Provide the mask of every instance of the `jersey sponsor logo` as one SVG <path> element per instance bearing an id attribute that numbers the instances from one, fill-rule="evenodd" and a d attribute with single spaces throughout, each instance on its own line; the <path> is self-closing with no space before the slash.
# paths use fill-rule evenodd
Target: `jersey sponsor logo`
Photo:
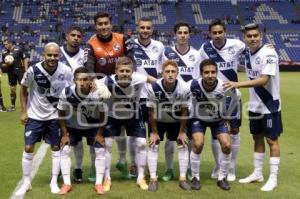
<path id="1" fill-rule="evenodd" d="M 194 67 L 179 66 L 179 73 L 192 73 L 194 69 Z"/>
<path id="2" fill-rule="evenodd" d="M 234 68 L 234 61 L 230 61 L 232 62 L 219 62 L 217 63 L 218 67 L 219 70 L 223 70 L 230 69 Z"/>
<path id="3" fill-rule="evenodd" d="M 116 62 L 118 58 L 117 57 L 113 58 L 115 57 L 110 57 L 107 59 L 103 58 L 99 58 L 98 61 L 99 65 L 103 66 L 107 64 L 112 64 Z"/>
<path id="4" fill-rule="evenodd" d="M 274 64 L 276 62 L 271 58 L 269 58 L 266 60 L 266 64 Z"/>
<path id="5" fill-rule="evenodd" d="M 148 59 L 145 60 L 137 58 L 136 61 L 136 65 L 139 66 L 146 66 L 144 67 L 149 66 L 154 66 L 158 65 L 158 60 L 154 60 Z"/>
<path id="6" fill-rule="evenodd" d="M 255 78 L 258 77 L 260 74 L 260 72 L 256 70 L 248 69 L 247 74 L 249 75 L 247 76 L 251 78 Z"/>
<path id="7" fill-rule="evenodd" d="M 176 54 L 172 52 L 170 54 L 169 52 L 167 56 L 169 59 L 173 59 L 171 58 L 174 57 Z"/>

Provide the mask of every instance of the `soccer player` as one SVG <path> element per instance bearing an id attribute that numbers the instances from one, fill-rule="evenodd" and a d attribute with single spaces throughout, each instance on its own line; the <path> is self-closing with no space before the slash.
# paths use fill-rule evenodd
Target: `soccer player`
<path id="1" fill-rule="evenodd" d="M 153 31 L 153 23 L 151 18 L 143 17 L 138 20 L 137 29 L 138 34 L 138 38 L 128 40 L 126 45 L 129 55 L 131 55 L 134 61 L 136 70 L 139 73 L 152 76 L 156 78 L 161 73 L 162 55 L 163 57 L 164 47 L 162 42 L 155 40 L 151 38 Z M 136 168 L 135 163 L 135 137 L 128 137 L 128 146 L 132 162 L 130 168 L 130 173 L 132 176 L 136 175 L 135 168 Z M 146 101 L 147 95 L 146 84 L 145 87 L 142 91 L 141 96 L 141 106 L 144 120 L 147 124 L 149 118 L 148 114 L 148 110 L 146 106 Z"/>
<path id="2" fill-rule="evenodd" d="M 166 48 L 164 53 L 163 60 L 173 60 L 177 62 L 178 68 L 179 73 L 177 77 L 187 82 L 193 79 L 198 79 L 200 75 L 199 68 L 200 63 L 198 51 L 191 46 L 189 42 L 191 35 L 191 28 L 189 24 L 185 22 L 179 22 L 174 25 L 174 32 L 176 37 L 176 41 L 175 46 Z M 168 181 L 174 178 L 173 169 L 173 162 L 174 154 L 175 142 L 172 142 L 167 139 L 165 145 L 165 154 L 167 170 L 162 178 L 164 181 Z M 191 174 L 190 165 L 187 174 L 190 181 L 191 179 Z M 189 151 L 191 151 L 191 143 L 189 143 Z"/>
<path id="3" fill-rule="evenodd" d="M 158 187 L 157 174 L 157 164 L 159 149 L 159 142 L 163 140 L 165 132 L 170 141 L 177 141 L 180 176 L 179 179 L 179 186 L 184 190 L 190 190 L 191 188 L 189 184 L 186 180 L 186 174 L 188 166 L 188 161 L 189 159 L 187 143 L 188 143 L 187 130 L 188 102 L 189 92 L 188 86 L 182 79 L 177 79 L 178 73 L 178 67 L 176 61 L 168 60 L 162 64 L 162 78 L 151 84 L 148 89 L 149 89 L 147 106 L 149 107 L 150 123 L 150 145 L 148 151 L 148 164 L 150 175 L 149 191 L 157 191 Z"/>
<path id="4" fill-rule="evenodd" d="M 33 154 L 35 143 L 39 141 L 43 138 L 45 142 L 51 145 L 52 155 L 52 178 L 50 184 L 51 192 L 56 194 L 60 192 L 60 190 L 57 184 L 57 179 L 60 169 L 60 160 L 61 156 L 59 147 L 60 143 L 60 132 L 59 128 L 58 115 L 56 107 L 61 91 L 67 86 L 71 84 L 72 76 L 71 69 L 65 65 L 59 62 L 60 55 L 60 48 L 56 43 L 51 42 L 45 45 L 43 53 L 44 61 L 38 63 L 30 67 L 26 72 L 21 82 L 20 101 L 21 99 L 21 121 L 25 126 L 24 139 L 25 137 L 25 147 L 22 159 L 23 183 L 19 190 L 15 193 L 18 195 L 22 195 L 31 189 L 31 181 L 30 174 L 32 170 L 32 166 Z M 72 188 L 69 185 L 69 190 Z"/>
<path id="5" fill-rule="evenodd" d="M 28 58 L 26 54 L 19 48 L 17 46 L 13 45 L 12 41 L 8 39 L 4 39 L 3 44 L 5 49 L 2 53 L 2 67 L 6 67 L 7 69 L 8 79 L 10 87 L 11 107 L 6 111 L 15 111 L 16 93 L 16 88 L 18 82 L 20 85 L 24 72 L 25 71 L 26 71 L 28 67 Z M 5 57 L 8 56 L 12 56 L 14 61 L 5 63 Z"/>
<path id="6" fill-rule="evenodd" d="M 280 161 L 280 156 L 279 137 L 282 132 L 281 105 L 279 82 L 279 69 L 278 56 L 275 50 L 262 43 L 262 33 L 257 24 L 249 24 L 245 26 L 244 33 L 244 38 L 249 50 L 246 51 L 245 58 L 246 73 L 249 80 L 241 82 L 233 82 L 231 81 L 223 83 L 225 88 L 241 88 L 248 87 L 250 98 L 248 107 L 250 124 L 250 131 L 253 137 L 254 143 L 254 152 L 253 156 L 254 172 L 247 177 L 238 181 L 241 183 L 261 182 L 264 180 L 263 173 L 263 165 L 265 154 L 265 137 L 270 149 L 270 158 L 269 162 L 270 168 L 270 175 L 268 180 L 265 185 L 260 189 L 263 191 L 272 191 L 277 185 L 277 178 Z"/>
<path id="7" fill-rule="evenodd" d="M 148 186 L 144 178 L 144 171 L 146 163 L 146 133 L 144 123 L 141 116 L 140 110 L 138 106 L 142 89 L 147 82 L 149 83 L 157 80 L 151 76 L 147 76 L 137 73 L 133 73 L 133 63 L 131 58 L 124 56 L 119 58 L 116 64 L 115 75 L 107 76 L 97 81 L 103 82 L 108 88 L 112 94 L 112 99 L 108 101 L 108 105 L 109 109 L 108 114 L 108 121 L 106 125 L 104 134 L 106 147 L 106 167 L 105 178 L 103 186 L 105 191 L 109 191 L 111 186 L 111 180 L 110 171 L 112 155 L 112 143 L 115 136 L 120 136 L 122 125 L 126 130 L 127 136 L 136 136 L 136 156 L 138 172 L 137 185 L 143 190 L 147 190 Z"/>
<path id="8" fill-rule="evenodd" d="M 80 48 L 80 46 L 83 40 L 83 30 L 78 26 L 72 26 L 67 30 L 66 35 L 66 44 L 60 47 L 62 54 L 61 62 L 65 64 L 71 68 L 73 73 L 78 68 L 83 66 L 84 52 L 84 50 Z M 73 172 L 74 181 L 78 183 L 82 182 L 82 163 L 84 151 L 82 141 L 80 141 L 75 145 L 73 146 L 75 161 L 75 168 Z M 90 173 L 88 179 L 91 182 L 95 182 L 95 154 L 94 147 L 90 145 L 90 150 L 91 166 Z"/>
<path id="9" fill-rule="evenodd" d="M 94 17 L 95 28 L 97 33 L 91 37 L 87 43 L 85 50 L 84 66 L 88 68 L 90 72 L 96 73 L 97 79 L 101 78 L 106 75 L 110 75 L 115 73 L 115 65 L 116 61 L 119 57 L 124 55 L 126 50 L 125 43 L 126 40 L 123 35 L 112 31 L 113 26 L 112 22 L 112 18 L 110 14 L 106 13 L 97 13 Z M 130 178 L 126 162 L 126 152 L 127 148 L 126 142 L 126 138 L 123 134 L 125 134 L 122 129 L 122 135 L 116 139 L 117 144 L 119 153 L 119 160 L 116 166 L 122 173 L 124 178 Z"/>
<path id="10" fill-rule="evenodd" d="M 226 117 L 228 116 L 226 112 L 226 97 L 229 96 L 232 98 L 232 104 L 237 103 L 238 101 L 234 90 L 223 90 L 223 81 L 217 78 L 218 68 L 216 63 L 210 59 L 206 59 L 201 62 L 200 67 L 201 78 L 194 80 L 190 83 L 190 89 L 193 96 L 191 106 L 191 113 L 192 118 L 189 122 L 189 133 L 191 134 L 193 141 L 193 148 L 190 155 L 192 174 L 193 178 L 191 184 L 192 189 L 198 190 L 201 188 L 199 170 L 201 161 L 200 157 L 204 144 L 204 137 L 207 126 L 211 129 L 212 135 L 215 136 L 220 143 L 222 151 L 220 159 L 220 170 L 218 177 L 217 185 L 224 190 L 229 190 L 230 187 L 226 178 L 228 174 L 230 163 L 231 153 L 230 138 L 228 130 Z"/>
<path id="11" fill-rule="evenodd" d="M 224 81 L 238 81 L 237 72 L 240 56 L 245 50 L 245 44 L 238 39 L 232 39 L 226 38 L 226 28 L 224 22 L 218 19 L 212 21 L 209 25 L 209 35 L 211 40 L 204 43 L 201 47 L 199 51 L 201 60 L 207 59 L 211 59 L 217 64 L 218 68 L 218 78 Z M 238 103 L 235 109 L 234 108 L 232 113 L 235 117 L 230 120 L 230 134 L 232 151 L 231 164 L 229 172 L 227 178 L 228 181 L 235 181 L 236 177 L 236 160 L 238 153 L 240 145 L 240 138 L 239 127 L 241 126 L 240 107 Z M 215 165 L 213 170 L 211 176 L 214 179 L 218 178 L 218 174 L 220 166 L 220 160 L 219 156 L 221 151 L 219 142 L 214 136 L 210 143 L 211 144 L 214 157 L 215 161 Z M 230 102 L 230 98 L 227 98 L 228 102 Z M 237 89 L 238 94 L 240 93 Z"/>
<path id="12" fill-rule="evenodd" d="M 107 88 L 102 87 L 101 91 L 92 91 L 93 87 L 92 86 L 93 80 L 87 68 L 79 67 L 74 72 L 74 79 L 75 85 L 65 88 L 61 93 L 57 108 L 59 109 L 59 118 L 62 135 L 61 144 L 61 169 L 64 181 L 70 183 L 70 170 L 71 166 L 70 153 L 70 147 L 67 145 L 76 146 L 82 139 L 82 137 L 86 137 L 88 145 L 94 148 L 95 152 L 95 162 L 96 174 L 95 191 L 100 195 L 105 194 L 102 183 L 105 170 L 105 143 L 103 135 L 104 127 L 104 113 L 100 117 L 100 112 L 104 111 L 104 105 L 101 101 L 105 98 L 110 97 L 110 93 Z M 61 188 L 60 194 L 66 194 L 69 188 L 65 186 Z M 99 97 L 98 93 L 102 94 Z M 109 95 L 105 94 L 109 92 Z"/>

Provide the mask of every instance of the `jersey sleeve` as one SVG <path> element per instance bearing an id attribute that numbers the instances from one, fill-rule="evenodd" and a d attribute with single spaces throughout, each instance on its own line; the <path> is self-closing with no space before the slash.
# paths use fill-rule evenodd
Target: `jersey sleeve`
<path id="1" fill-rule="evenodd" d="M 147 99 L 146 106 L 152 108 L 153 108 L 157 105 L 158 101 L 156 98 L 153 90 L 151 84 L 147 84 Z"/>
<path id="2" fill-rule="evenodd" d="M 260 74 L 274 76 L 276 73 L 278 65 L 278 57 L 275 51 L 273 49 L 272 51 L 268 51 L 271 53 L 267 53 L 264 58 L 262 68 L 262 73 Z M 275 52 L 272 52 L 273 51 Z"/>
<path id="3" fill-rule="evenodd" d="M 96 60 L 94 56 L 94 52 L 92 47 L 91 45 L 87 43 L 84 49 L 84 66 L 90 71 L 88 72 L 95 73 L 95 65 L 97 60 Z"/>
<path id="4" fill-rule="evenodd" d="M 67 109 L 67 98 L 65 93 L 65 89 L 64 88 L 59 97 L 58 105 L 57 103 L 57 109 L 59 110 L 66 111 Z"/>
<path id="5" fill-rule="evenodd" d="M 199 66 L 200 64 L 203 60 L 204 60 L 209 58 L 205 52 L 204 49 L 204 45 L 203 43 L 199 50 Z"/>
<path id="6" fill-rule="evenodd" d="M 21 81 L 21 85 L 26 86 L 24 87 L 29 87 L 32 83 L 34 80 L 34 74 L 33 69 L 31 66 L 24 74 L 22 79 Z"/>

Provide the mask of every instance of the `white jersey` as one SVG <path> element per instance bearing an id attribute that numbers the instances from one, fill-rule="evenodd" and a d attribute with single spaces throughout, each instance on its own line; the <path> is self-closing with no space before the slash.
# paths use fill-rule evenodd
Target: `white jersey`
<path id="1" fill-rule="evenodd" d="M 189 88 L 187 83 L 180 79 L 177 80 L 176 85 L 173 91 L 171 92 L 167 92 L 164 87 L 163 84 L 163 80 L 162 78 L 148 86 L 148 96 L 147 107 L 155 108 L 153 109 L 158 112 L 157 113 L 157 121 L 160 122 L 170 123 L 171 122 L 177 122 L 181 121 L 179 120 L 181 115 L 181 107 L 188 107 L 189 102 L 188 102 L 190 95 Z"/>
<path id="2" fill-rule="evenodd" d="M 74 73 L 74 72 L 77 68 L 82 67 L 83 67 L 84 54 L 84 50 L 80 48 L 78 52 L 75 54 L 71 54 L 67 52 L 64 46 L 61 46 L 60 49 L 62 53 L 62 57 L 61 57 L 60 61 L 71 68 L 72 70 L 73 75 Z"/>
<path id="3" fill-rule="evenodd" d="M 28 117 L 33 119 L 40 120 L 45 120 L 58 119 L 57 107 L 56 108 L 61 91 L 72 83 L 72 74 L 71 69 L 59 61 L 57 68 L 53 74 L 49 74 L 42 65 L 43 62 L 39 62 L 28 69 L 25 73 L 21 82 L 22 85 L 29 88 L 29 92 L 27 102 L 27 109 Z"/>
<path id="4" fill-rule="evenodd" d="M 57 107 L 60 110 L 65 111 L 66 115 L 66 119 L 67 127 L 78 129 L 87 129 L 100 127 L 100 112 L 103 112 L 105 106 L 102 101 L 99 97 L 95 92 L 91 92 L 84 98 L 78 95 L 77 91 L 75 91 L 76 85 L 71 86 L 66 88 L 62 91 Z"/>
<path id="5" fill-rule="evenodd" d="M 202 78 L 191 81 L 189 85 L 192 96 L 190 107 L 190 113 L 193 118 L 199 119 L 206 122 L 212 122 L 219 121 L 223 119 L 229 119 L 228 116 L 231 116 L 232 111 L 234 111 L 235 107 L 232 107 L 238 105 L 239 99 L 240 99 L 235 89 L 224 90 L 223 86 L 223 82 L 221 79 L 217 79 L 218 82 L 216 86 L 212 91 L 208 91 L 203 87 Z M 230 108 L 226 108 L 226 100 L 229 95 L 231 99 L 229 106 Z"/>
<path id="6" fill-rule="evenodd" d="M 249 88 L 250 94 L 250 102 L 248 108 L 249 111 L 257 113 L 267 114 L 277 112 L 281 110 L 280 90 L 279 81 L 279 69 L 278 56 L 275 50 L 264 45 L 257 51 L 253 54 L 250 53 L 250 51 L 246 51 L 245 58 L 245 62 L 247 75 L 250 80 L 256 79 L 263 75 L 268 75 L 270 78 L 266 85 L 258 87 Z"/>
<path id="7" fill-rule="evenodd" d="M 111 93 L 112 95 L 111 100 L 110 98 L 107 102 L 108 106 L 108 116 L 117 119 L 130 119 L 136 116 L 139 116 L 139 110 L 138 106 L 141 94 L 141 91 L 147 81 L 147 76 L 137 73 L 133 73 L 132 75 L 130 84 L 126 87 L 124 88 L 120 86 L 117 82 L 116 77 L 116 75 L 107 76 L 97 81 L 100 81 L 105 84 Z"/>
<path id="8" fill-rule="evenodd" d="M 245 43 L 237 39 L 226 39 L 225 44 L 220 50 L 219 48 L 215 47 L 212 41 L 208 41 L 203 44 L 202 45 L 199 51 L 201 63 L 204 59 L 206 59 L 210 58 L 211 59 L 217 64 L 218 68 L 218 78 L 222 79 L 224 81 L 233 81 L 237 82 L 238 81 L 237 70 L 238 68 L 240 55 L 244 52 L 245 48 Z"/>
<path id="9" fill-rule="evenodd" d="M 190 47 L 188 51 L 184 54 L 182 54 L 177 50 L 175 46 L 164 49 L 165 50 L 163 60 L 173 60 L 177 62 L 178 67 L 179 71 L 179 76 L 177 77 L 187 82 L 193 79 L 198 79 L 200 76 L 200 67 L 199 69 L 200 63 L 200 59 L 198 51 L 196 50 L 191 46 Z"/>

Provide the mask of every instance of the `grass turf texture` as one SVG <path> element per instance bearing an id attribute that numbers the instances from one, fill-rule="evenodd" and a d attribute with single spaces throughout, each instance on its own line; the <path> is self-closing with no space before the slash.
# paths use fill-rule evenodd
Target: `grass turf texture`
<path id="1" fill-rule="evenodd" d="M 128 198 L 132 199 L 137 198 L 194 198 L 198 197 L 209 198 L 270 198 L 274 199 L 279 198 L 300 198 L 299 183 L 300 176 L 299 167 L 300 163 L 299 146 L 300 135 L 298 131 L 300 124 L 299 120 L 300 110 L 298 105 L 300 97 L 300 73 L 281 72 L 281 81 L 282 113 L 284 132 L 280 138 L 281 152 L 281 162 L 279 172 L 279 186 L 272 192 L 265 193 L 260 190 L 264 183 L 240 184 L 236 181 L 231 183 L 231 190 L 227 192 L 220 190 L 216 185 L 216 181 L 210 179 L 210 175 L 213 165 L 213 161 L 210 144 L 210 132 L 206 133 L 206 144 L 202 155 L 201 172 L 201 177 L 202 189 L 199 191 L 182 191 L 178 186 L 178 181 L 165 182 L 159 181 L 159 188 L 156 193 L 152 193 L 139 190 L 136 185 L 134 180 L 122 180 L 119 172 L 115 169 L 115 165 L 118 155 L 116 151 L 116 146 L 114 143 L 113 152 L 112 177 L 112 189 L 104 198 Z M 19 117 L 20 113 L 19 103 L 18 101 L 17 111 L 10 113 L 0 113 L 0 145 L 1 151 L 0 166 L 0 198 L 9 198 L 21 177 L 21 159 L 23 148 L 23 127 L 20 123 Z M 243 123 L 241 129 L 241 146 L 238 157 L 237 166 L 237 179 L 247 176 L 253 169 L 252 161 L 253 147 L 253 142 L 248 129 L 248 120 L 243 117 Z M 27 193 L 25 198 L 36 199 L 42 198 L 45 199 L 59 197 L 50 193 L 49 185 L 51 170 L 51 156 L 49 150 L 38 172 L 33 181 L 33 190 Z M 88 148 L 86 146 L 83 167 L 84 182 L 81 184 L 73 184 L 73 191 L 63 198 L 94 198 L 98 197 L 93 190 L 94 185 L 87 181 L 90 164 Z M 9 89 L 7 83 L 7 75 L 2 76 L 2 88 L 6 106 L 9 107 L 10 103 L 9 98 Z M 161 143 L 158 167 L 158 173 L 161 177 L 165 170 L 164 163 L 164 143 Z M 267 147 L 264 169 L 265 180 L 267 180 L 269 172 L 269 151 Z M 242 89 L 244 103 L 248 98 L 248 89 Z M 176 174 L 178 176 L 178 167 L 177 154 L 176 152 L 174 165 Z M 239 80 L 245 80 L 245 75 L 241 72 Z M 36 150 L 38 149 L 39 145 L 37 145 Z"/>

